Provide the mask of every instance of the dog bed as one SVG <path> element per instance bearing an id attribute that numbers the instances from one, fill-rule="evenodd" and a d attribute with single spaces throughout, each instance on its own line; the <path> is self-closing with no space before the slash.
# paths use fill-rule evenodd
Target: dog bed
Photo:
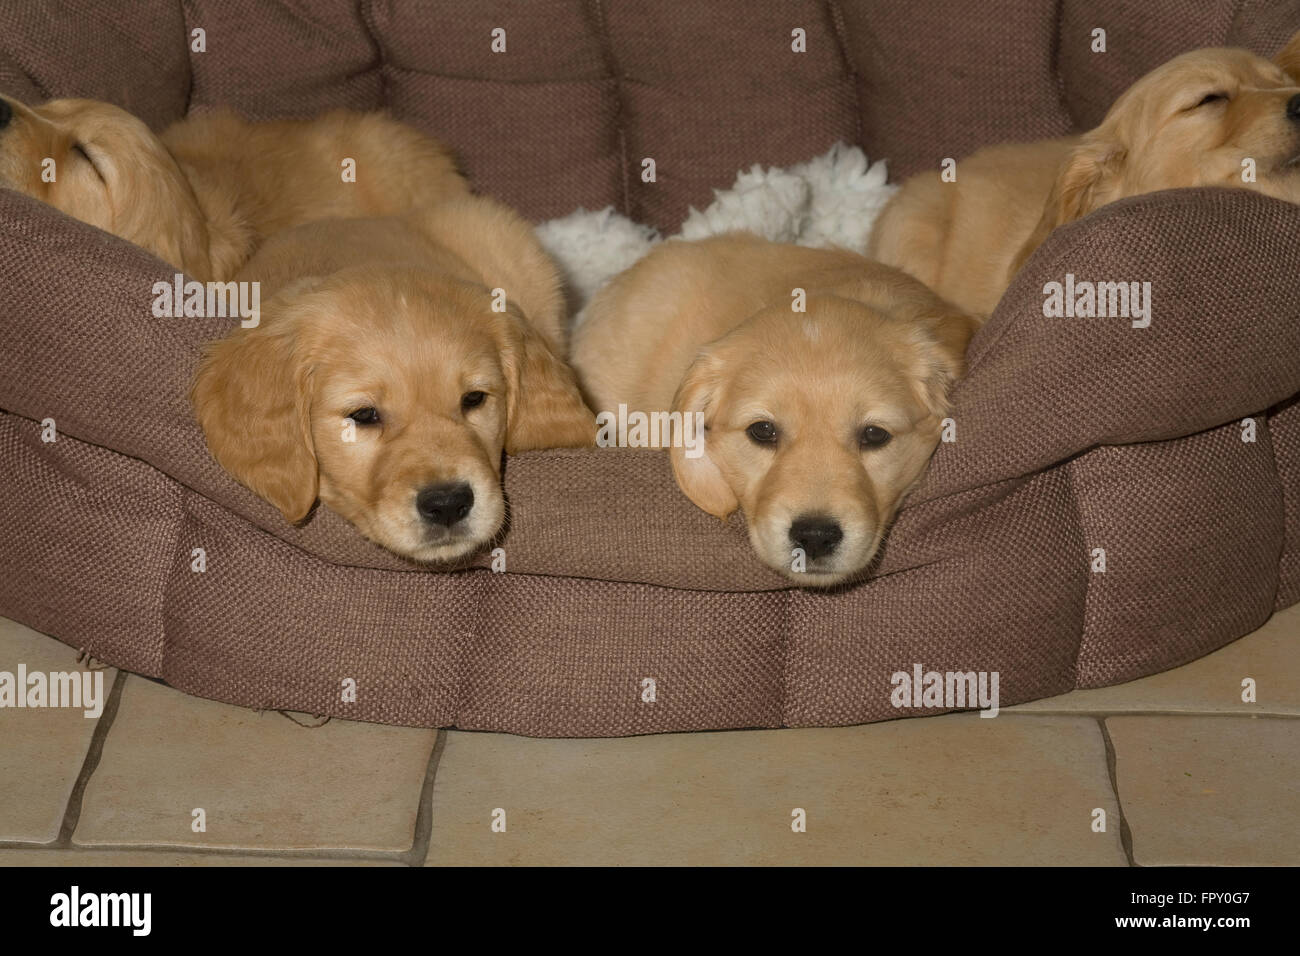
<path id="1" fill-rule="evenodd" d="M 185 398 L 200 343 L 229 332 L 228 320 L 153 318 L 151 287 L 173 271 L 147 253 L 12 192 L 0 192 L 0 611 L 115 665 L 214 700 L 392 723 L 561 736 L 855 723 L 944 710 L 894 696 L 894 673 L 997 672 L 1002 705 L 1135 678 L 1191 660 L 1242 635 L 1300 597 L 1300 300 L 1300 209 L 1241 190 L 1178 190 L 1120 201 L 1056 232 L 1026 266 L 970 348 L 970 372 L 955 394 L 955 441 L 944 442 L 901 513 L 869 581 L 830 592 L 797 589 L 753 558 L 739 517 L 722 525 L 679 494 L 663 453 L 628 449 L 548 451 L 510 458 L 504 478 L 512 509 L 503 570 L 426 571 L 369 544 L 325 508 L 297 529 L 225 475 L 208 455 Z M 889 0 L 634 5 L 577 0 L 508 4 L 155 0 L 126 7 L 105 1 L 45 5 L 40 19 L 0 10 L 0 92 L 28 101 L 75 94 L 116 101 L 156 126 L 219 103 L 261 117 L 383 107 L 452 143 L 476 185 L 540 221 L 605 206 L 667 234 L 752 163 L 789 168 L 845 140 L 904 175 L 990 142 L 1062 133 L 1094 123 L 1114 95 L 1149 68 L 1186 48 L 1231 42 L 1271 55 L 1300 23 L 1300 3 L 1210 2 L 1194 21 L 1175 2 L 1024 4 L 994 0 L 955 19 L 941 6 Z M 1069 273 L 1081 280 L 1149 280 L 1155 308 L 1148 329 L 1115 319 L 1045 319 L 1042 288 Z M 1092 55 L 1086 38 L 1097 24 L 1108 29 L 1111 53 Z M 506 53 L 490 50 L 496 28 L 505 29 Z M 642 180 L 645 157 L 655 158 L 655 181 Z"/>

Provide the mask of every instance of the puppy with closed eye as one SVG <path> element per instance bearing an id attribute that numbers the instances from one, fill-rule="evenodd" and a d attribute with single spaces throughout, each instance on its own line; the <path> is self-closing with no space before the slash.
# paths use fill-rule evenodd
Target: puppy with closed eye
<path id="1" fill-rule="evenodd" d="M 0 185 L 19 190 L 68 214 L 143 247 L 199 281 L 228 280 L 267 236 L 305 222 L 333 218 L 389 216 L 469 193 L 446 147 L 385 115 L 334 111 L 315 119 L 250 122 L 228 111 L 197 115 L 175 123 L 157 137 L 135 116 L 110 104 L 88 100 L 55 100 L 35 108 L 0 98 Z M 344 178 L 344 160 L 352 160 L 353 181 Z"/>
<path id="2" fill-rule="evenodd" d="M 502 452 L 594 444 L 595 425 L 562 354 L 563 299 L 556 269 L 521 218 L 492 200 L 467 197 L 397 219 L 337 220 L 300 226 L 271 238 L 237 276 L 240 281 L 262 281 L 266 301 L 258 325 L 207 346 L 190 396 L 211 452 L 224 469 L 296 523 L 305 519 L 318 499 L 383 547 L 417 562 L 447 562 L 466 556 L 495 537 L 507 514 L 500 482 Z"/>
<path id="3" fill-rule="evenodd" d="M 849 252 L 777 244 L 740 232 L 697 242 L 669 240 L 600 291 L 577 321 L 571 357 L 594 409 L 701 414 L 704 426 L 703 449 L 690 450 L 683 434 L 674 435 L 669 457 L 680 489 L 705 512 L 724 518 L 739 508 L 745 515 L 751 544 L 762 561 L 802 585 L 835 585 L 863 572 L 875 555 L 904 494 L 918 480 L 939 440 L 949 386 L 963 373 L 965 348 L 978 322 L 905 274 Z M 806 311 L 793 310 L 798 289 L 806 295 Z"/>
<path id="4" fill-rule="evenodd" d="M 1300 202 L 1300 36 L 1298 32 L 1272 62 L 1242 49 L 1205 49 L 1178 56 L 1143 77 L 1117 99 L 1099 126 L 1080 137 L 990 147 L 958 163 L 956 182 L 944 183 L 933 172 L 914 175 L 886 206 L 873 228 L 867 255 L 907 271 L 962 307 L 988 316 L 1021 266 L 1054 229 L 1120 198 L 1171 188 L 1206 186 L 1243 187 L 1291 202 Z M 1253 163 L 1254 181 L 1243 181 L 1244 160 Z"/>

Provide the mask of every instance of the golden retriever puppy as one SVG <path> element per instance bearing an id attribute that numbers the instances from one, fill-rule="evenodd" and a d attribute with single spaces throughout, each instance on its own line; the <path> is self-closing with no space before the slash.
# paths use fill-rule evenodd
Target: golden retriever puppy
<path id="1" fill-rule="evenodd" d="M 990 147 L 958 163 L 955 182 L 942 182 L 936 172 L 912 176 L 884 209 L 873 230 L 866 254 L 909 272 L 961 307 L 986 315 L 991 313 L 1016 272 L 1053 229 L 1120 198 L 1169 188 L 1207 186 L 1243 187 L 1294 203 L 1300 200 L 1300 36 L 1297 32 L 1273 63 L 1242 49 L 1205 49 L 1181 55 L 1144 76 L 1117 99 L 1100 125 L 1081 137 Z"/>
<path id="2" fill-rule="evenodd" d="M 389 216 L 469 192 L 445 146 L 383 115 L 335 111 L 315 119 L 253 123 L 226 111 L 181 120 L 156 137 L 141 120 L 110 104 L 87 100 L 56 100 L 35 108 L 0 98 L 0 183 L 143 247 L 200 281 L 229 279 L 266 236 L 305 222 L 333 218 Z"/>
<path id="3" fill-rule="evenodd" d="M 596 428 L 570 369 L 560 360 L 563 301 L 556 270 L 525 223 L 507 208 L 485 198 L 466 197 L 397 219 L 336 220 L 300 226 L 271 238 L 237 276 L 239 281 L 261 281 L 269 298 L 256 325 L 207 346 L 190 396 L 211 452 L 226 470 L 297 524 L 319 499 L 379 545 L 415 561 L 441 562 L 463 557 L 500 532 L 506 512 L 500 481 L 502 452 L 592 444 Z"/>
<path id="4" fill-rule="evenodd" d="M 829 587 L 861 572 L 871 561 L 904 494 L 921 475 L 939 439 L 949 386 L 964 370 L 964 351 L 978 323 L 905 274 L 846 251 L 775 244 L 749 234 L 735 233 L 697 242 L 669 240 L 604 288 L 587 307 L 574 332 L 573 360 L 591 404 L 598 412 L 678 415 L 669 445 L 673 472 L 683 492 L 704 511 L 723 518 L 742 508 L 752 546 L 762 561 L 800 584 Z"/>

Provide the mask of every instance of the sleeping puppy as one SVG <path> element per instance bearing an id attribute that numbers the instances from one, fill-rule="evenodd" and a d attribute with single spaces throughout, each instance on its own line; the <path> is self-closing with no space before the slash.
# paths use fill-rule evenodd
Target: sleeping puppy
<path id="1" fill-rule="evenodd" d="M 992 147 L 958 163 L 956 182 L 944 183 L 932 172 L 912 177 L 886 207 L 875 225 L 866 254 L 911 273 L 963 308 L 990 315 L 1016 272 L 1053 229 L 1120 198 L 1175 187 L 1240 186 L 1292 202 L 1300 201 L 1300 37 L 1298 32 L 1273 63 L 1242 49 L 1211 49 L 1189 52 L 1166 63 L 1139 80 L 1116 101 L 1100 125 L 1081 137 Z M 1254 159 L 1255 182 L 1243 182 L 1243 159 Z"/>
<path id="2" fill-rule="evenodd" d="M 583 313 L 574 334 L 573 362 L 595 409 L 683 413 L 703 422 L 703 448 L 687 448 L 687 433 L 674 432 L 669 458 L 682 491 L 705 512 L 724 518 L 740 507 L 746 516 L 750 541 L 761 560 L 800 584 L 829 587 L 860 573 L 874 557 L 901 499 L 922 473 L 939 439 L 949 385 L 963 372 L 965 348 L 978 323 L 907 275 L 849 252 L 775 244 L 749 234 L 735 233 L 697 242 L 669 240 L 603 289 Z M 806 312 L 794 311 L 796 289 L 806 292 Z"/>
<path id="3" fill-rule="evenodd" d="M 176 268 L 201 281 L 229 279 L 267 236 L 302 223 L 329 218 L 386 216 L 469 193 L 467 185 L 443 145 L 383 115 L 335 111 L 315 119 L 252 123 L 228 112 L 201 115 L 178 122 L 156 137 L 141 120 L 110 104 L 87 100 L 56 100 L 35 108 L 0 98 L 0 182 L 151 251 Z M 355 181 L 344 181 L 344 160 L 354 160 Z"/>
<path id="4" fill-rule="evenodd" d="M 305 519 L 318 499 L 352 523 L 368 538 L 398 554 L 423 563 L 455 560 L 477 549 L 501 531 L 506 512 L 500 481 L 502 452 L 593 444 L 595 421 L 580 397 L 572 371 L 560 360 L 563 301 L 556 271 L 522 219 L 491 200 L 469 196 L 405 217 L 380 220 L 337 220 L 301 226 L 271 238 L 238 275 L 238 280 L 263 282 L 267 297 L 258 325 L 207 346 L 190 396 L 211 452 L 228 472 L 296 523 Z"/>

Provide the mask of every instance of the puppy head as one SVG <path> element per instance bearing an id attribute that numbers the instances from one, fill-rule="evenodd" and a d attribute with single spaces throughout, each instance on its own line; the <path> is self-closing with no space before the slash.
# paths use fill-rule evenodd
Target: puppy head
<path id="1" fill-rule="evenodd" d="M 593 442 L 594 419 L 581 400 L 572 374 L 519 313 L 493 313 L 488 289 L 414 272 L 357 268 L 285 289 L 263 311 L 261 326 L 210 345 L 200 366 L 192 397 L 211 452 L 227 471 L 278 508 L 291 523 L 304 520 L 318 497 L 375 542 L 412 560 L 438 562 L 462 557 L 489 541 L 502 527 L 506 509 L 500 483 L 501 451 Z"/>
<path id="2" fill-rule="evenodd" d="M 141 120 L 112 105 L 88 100 L 54 100 L 34 109 L 9 99 L 0 99 L 0 186 L 10 187 L 48 204 L 69 215 L 142 246 L 173 265 L 202 279 L 208 276 L 207 228 L 192 189 L 172 156 Z"/>
<path id="3" fill-rule="evenodd" d="M 740 507 L 746 515 L 751 544 L 762 561 L 802 585 L 835 585 L 865 568 L 874 556 L 903 495 L 918 480 L 938 442 L 948 387 L 962 373 L 965 345 L 977 325 L 963 313 L 910 310 L 889 315 L 846 298 L 810 295 L 806 314 L 792 314 L 786 306 L 767 308 L 704 350 L 686 373 L 675 400 L 675 412 L 702 413 L 705 427 L 702 455 L 690 458 L 683 442 L 674 442 L 670 455 L 679 486 L 700 508 L 722 518 Z M 806 569 L 794 570 L 795 548 L 804 551 Z"/>
<path id="4" fill-rule="evenodd" d="M 1205 186 L 1241 186 L 1293 202 L 1300 202 L 1300 41 L 1298 32 L 1273 63 L 1242 49 L 1211 49 L 1194 51 L 1175 58 L 1140 79 L 1117 100 L 1099 126 L 1085 135 L 1064 162 L 1040 223 L 1014 264 L 1017 270 L 1051 230 L 1120 198 L 1170 188 Z M 1254 160 L 1255 182 L 1243 182 L 1243 160 Z"/>

